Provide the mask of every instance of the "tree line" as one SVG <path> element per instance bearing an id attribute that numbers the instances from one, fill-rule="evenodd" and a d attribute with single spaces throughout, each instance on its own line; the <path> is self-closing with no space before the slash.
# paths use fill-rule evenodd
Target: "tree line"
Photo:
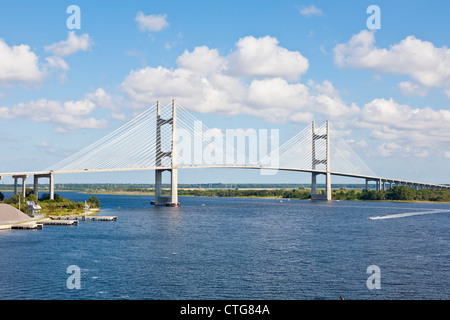
<path id="1" fill-rule="evenodd" d="M 332 190 L 332 198 L 335 200 L 388 200 L 411 201 L 425 201 L 450 202 L 450 190 L 426 189 L 421 189 L 417 190 L 407 186 L 396 186 L 387 190 L 358 190 L 354 189 L 350 190 Z M 201 196 L 210 197 L 271 197 L 297 199 L 311 199 L 311 191 L 308 189 L 237 189 L 221 189 L 187 190 L 179 189 L 179 195 Z"/>

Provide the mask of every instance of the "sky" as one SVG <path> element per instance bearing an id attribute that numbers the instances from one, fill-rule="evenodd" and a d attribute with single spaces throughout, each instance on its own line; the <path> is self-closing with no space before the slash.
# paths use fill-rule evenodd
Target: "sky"
<path id="1" fill-rule="evenodd" d="M 100 139 L 160 100 L 167 105 L 173 99 L 189 110 L 209 128 L 235 128 L 280 129 L 280 145 L 315 120 L 320 125 L 327 120 L 344 133 L 349 145 L 378 176 L 433 183 L 450 183 L 449 163 L 450 159 L 450 40 L 449 2 L 444 0 L 418 1 L 395 0 L 291 1 L 49 1 L 1 0 L 0 6 L 0 172 L 40 171 Z M 183 170 L 179 175 L 179 183 L 205 183 L 212 182 L 235 183 L 306 183 L 311 180 L 308 174 L 281 173 L 265 177 L 253 170 L 211 170 Z M 55 182 L 154 183 L 154 172 L 129 172 L 125 173 L 62 175 Z M 364 183 L 360 180 L 335 178 L 332 182 Z M 79 6 L 79 13 L 68 8 L 73 5 Z M 367 10 L 372 5 L 377 5 L 378 11 Z M 0 183 L 11 183 L 11 178 L 4 178 Z"/>

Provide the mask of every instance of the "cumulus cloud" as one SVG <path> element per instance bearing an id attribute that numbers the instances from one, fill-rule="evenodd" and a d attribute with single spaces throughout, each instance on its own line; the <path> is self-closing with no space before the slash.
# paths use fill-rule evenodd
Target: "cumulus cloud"
<path id="1" fill-rule="evenodd" d="M 431 155 L 437 155 L 436 150 L 449 149 L 450 123 L 450 110 L 437 110 L 427 107 L 414 108 L 397 102 L 392 99 L 375 99 L 365 104 L 362 108 L 353 103 L 348 103 L 343 99 L 340 91 L 328 80 L 318 82 L 310 81 L 303 82 L 298 79 L 307 72 L 308 61 L 300 52 L 290 51 L 280 46 L 276 39 L 268 37 L 259 38 L 247 37 L 237 41 L 236 49 L 227 55 L 223 55 L 216 49 L 203 46 L 185 52 L 177 58 L 177 68 L 147 67 L 131 71 L 121 84 L 121 88 L 136 108 L 144 108 L 158 101 L 170 101 L 173 97 L 182 105 L 195 112 L 222 114 L 230 116 L 238 114 L 245 114 L 255 116 L 269 122 L 282 124 L 288 122 L 307 123 L 313 120 L 330 120 L 340 128 L 355 128 L 368 135 L 366 139 L 380 143 L 370 155 L 388 157 L 398 152 L 407 157 L 427 157 Z M 404 82 L 399 86 L 405 91 L 418 91 L 423 87 L 415 88 L 416 82 Z M 285 59 L 290 59 L 300 68 L 288 71 L 283 64 Z M 355 144 L 366 152 L 367 141 Z M 259 60 L 256 51 L 266 58 Z M 443 156 L 442 150 L 438 156 Z"/>
<path id="2" fill-rule="evenodd" d="M 202 46 L 185 52 L 177 58 L 178 68 L 172 69 L 161 67 L 148 67 L 131 71 L 120 86 L 136 107 L 144 107 L 159 100 L 169 100 L 176 97 L 178 102 L 194 111 L 208 113 L 219 113 L 228 115 L 241 114 L 255 115 L 271 122 L 283 122 L 290 121 L 307 123 L 312 120 L 314 113 L 335 119 L 354 115 L 360 110 L 354 105 L 347 105 L 341 98 L 337 89 L 328 81 L 309 85 L 299 82 L 300 76 L 307 72 L 309 61 L 297 51 L 290 51 L 280 46 L 276 38 L 268 37 L 257 38 L 249 36 L 241 39 L 236 43 L 236 50 L 225 56 L 221 55 L 218 50 Z"/>
<path id="3" fill-rule="evenodd" d="M 334 49 L 334 59 L 337 66 L 343 68 L 357 68 L 372 69 L 379 73 L 384 73 L 408 75 L 414 82 L 404 82 L 399 86 L 404 93 L 411 94 L 413 89 L 421 95 L 425 94 L 428 89 L 434 87 L 442 88 L 445 90 L 450 90 L 450 50 L 446 47 L 435 47 L 430 41 L 423 41 L 413 36 L 409 36 L 398 43 L 393 45 L 389 49 L 383 48 L 379 48 L 375 46 L 375 33 L 372 31 L 364 30 L 350 38 L 349 42 L 337 45 Z M 419 91 L 416 90 L 420 87 Z"/>
<path id="4" fill-rule="evenodd" d="M 77 36 L 74 31 L 68 31 L 68 38 L 57 43 L 44 47 L 46 51 L 50 52 L 57 56 L 62 57 L 68 56 L 73 54 L 79 51 L 87 51 L 91 47 L 93 43 L 91 39 L 88 34 L 84 34 L 80 36 Z"/>
<path id="5" fill-rule="evenodd" d="M 11 83 L 37 83 L 43 80 L 46 73 L 40 69 L 38 56 L 33 52 L 32 52 L 29 46 L 23 44 L 15 46 L 10 46 L 2 39 L 0 39 L 0 85 L 7 85 Z"/>
<path id="6" fill-rule="evenodd" d="M 81 50 L 88 50 L 93 43 L 87 34 L 78 36 L 72 31 L 70 31 L 67 39 L 51 45 L 44 47 L 46 51 L 50 52 L 54 55 L 45 58 L 43 63 L 39 63 L 39 57 L 31 50 L 29 46 L 25 44 L 10 46 L 2 39 L 0 39 L 0 86 L 5 86 L 16 83 L 25 84 L 38 84 L 45 80 L 52 72 L 60 70 L 65 71 L 69 70 L 69 66 L 66 61 L 62 58 Z M 64 78 L 64 74 L 61 76 Z"/>
<path id="7" fill-rule="evenodd" d="M 309 68 L 309 62 L 300 52 L 287 50 L 286 48 L 280 47 L 277 39 L 269 36 L 258 38 L 252 36 L 248 36 L 239 40 L 236 45 L 238 49 L 227 57 L 228 63 L 228 72 L 234 75 L 252 77 L 281 77 L 291 81 L 295 81 L 299 79 L 300 75 L 304 74 Z"/>
<path id="8" fill-rule="evenodd" d="M 394 157 L 399 158 L 397 157 L 408 158 L 425 158 L 430 155 L 430 151 L 422 147 L 416 147 L 408 145 L 401 145 L 394 142 L 384 143 L 380 145 L 376 148 L 376 155 L 383 157 Z"/>
<path id="9" fill-rule="evenodd" d="M 220 72 L 225 68 L 226 60 L 225 58 L 220 56 L 217 49 L 210 49 L 206 46 L 196 47 L 192 52 L 185 50 L 183 54 L 177 58 L 177 63 L 180 67 L 202 75 L 206 75 L 215 73 Z"/>
<path id="10" fill-rule="evenodd" d="M 169 24 L 167 21 L 167 15 L 149 15 L 145 16 L 143 12 L 139 11 L 136 16 L 135 20 L 138 24 L 139 29 L 142 31 L 159 31 L 168 26 Z"/>
<path id="11" fill-rule="evenodd" d="M 49 68 L 57 69 L 68 70 L 70 69 L 69 66 L 66 61 L 61 58 L 62 57 L 54 56 L 49 56 L 51 57 L 46 57 L 45 59 Z"/>
<path id="12" fill-rule="evenodd" d="M 375 99 L 365 105 L 361 112 L 361 120 L 369 124 L 383 124 L 392 128 L 412 130 L 431 130 L 435 129 L 444 130 L 448 137 L 450 134 L 450 110 L 434 110 L 428 107 L 422 108 L 413 108 L 407 105 L 401 105 L 390 98 L 389 100 L 383 99 Z"/>
<path id="13" fill-rule="evenodd" d="M 397 152 L 397 156 L 410 157 L 426 157 L 432 154 L 440 156 L 439 150 L 449 145 L 450 127 L 450 110 L 435 110 L 428 107 L 422 108 L 412 108 L 411 106 L 399 104 L 392 99 L 375 99 L 365 105 L 360 112 L 356 126 L 362 128 L 369 130 L 371 139 L 387 141 L 378 146 L 377 155 L 386 157 L 393 155 Z"/>
<path id="14" fill-rule="evenodd" d="M 102 129 L 107 127 L 107 121 L 104 119 L 97 119 L 91 115 L 96 110 L 105 106 L 105 103 L 110 100 L 110 96 L 101 88 L 94 92 L 87 94 L 82 100 L 71 100 L 63 102 L 53 100 L 43 99 L 32 101 L 19 103 L 11 107 L 0 107 L 0 119 L 9 119 L 25 118 L 37 122 L 45 122 L 55 124 L 55 132 L 67 132 L 82 129 Z"/>
<path id="15" fill-rule="evenodd" d="M 319 8 L 318 8 L 314 5 L 311 5 L 307 6 L 303 6 L 300 8 L 299 9 L 300 14 L 306 17 L 321 16 L 323 15 L 323 11 Z"/>
<path id="16" fill-rule="evenodd" d="M 419 85 L 416 83 L 409 81 L 403 81 L 398 84 L 398 85 L 401 91 L 404 95 L 411 96 L 422 96 L 422 97 L 426 95 L 429 89 L 429 88 Z"/>

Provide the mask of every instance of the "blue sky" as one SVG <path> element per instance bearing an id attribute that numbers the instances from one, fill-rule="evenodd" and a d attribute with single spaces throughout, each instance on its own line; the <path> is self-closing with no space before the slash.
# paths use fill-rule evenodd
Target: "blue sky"
<path id="1" fill-rule="evenodd" d="M 374 172 L 381 176 L 437 183 L 450 183 L 450 173 L 446 169 L 450 160 L 450 65 L 448 1 L 360 1 L 45 1 L 3 1 L 0 7 L 0 172 L 42 170 L 101 138 L 159 99 L 168 104 L 173 97 L 211 128 L 255 128 L 280 129 L 280 144 L 314 120 L 320 123 L 328 119 L 338 128 L 347 132 L 346 140 Z M 285 173 L 264 177 L 253 171 L 187 170 L 180 174 L 180 182 L 308 182 L 311 178 L 305 174 L 294 175 Z M 153 182 L 153 172 L 141 173 L 60 176 L 59 182 Z M 65 23 L 70 16 L 66 11 L 72 3 L 78 5 L 81 13 L 81 29 L 70 31 Z M 381 29 L 368 30 L 366 22 L 370 15 L 365 11 L 372 4 L 378 5 L 381 13 Z M 192 89 L 190 96 L 182 87 Z M 342 182 L 361 182 L 356 179 Z M 258 56 L 248 59 L 256 51 Z"/>

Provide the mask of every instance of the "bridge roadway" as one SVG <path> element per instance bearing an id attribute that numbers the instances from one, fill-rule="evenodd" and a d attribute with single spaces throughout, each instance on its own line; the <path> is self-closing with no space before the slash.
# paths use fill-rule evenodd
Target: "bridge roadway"
<path id="1" fill-rule="evenodd" d="M 22 178 L 22 194 L 25 195 L 25 182 L 28 176 L 34 175 L 34 187 L 35 195 L 38 195 L 38 178 L 50 178 L 50 198 L 53 199 L 54 195 L 54 174 L 88 173 L 130 171 L 153 170 L 171 170 L 173 167 L 141 167 L 139 168 L 100 169 L 68 170 L 70 171 L 49 171 L 27 172 L 4 173 L 0 173 L 0 180 L 5 176 L 10 176 L 14 178 L 15 182 L 15 187 L 14 192 L 17 193 L 17 180 Z M 390 188 L 394 185 L 404 185 L 419 188 L 444 189 L 450 189 L 450 185 L 435 184 L 412 181 L 397 179 L 378 177 L 330 171 L 330 175 L 354 178 L 365 179 L 367 190 L 369 181 L 374 181 L 376 184 L 376 190 L 385 190 L 387 182 Z M 230 165 L 226 166 L 212 165 L 183 166 L 181 165 L 174 168 L 179 169 L 221 169 L 225 168 L 232 169 L 255 169 L 274 170 L 311 173 L 322 174 L 326 175 L 327 171 L 321 170 L 290 168 L 264 167 L 260 166 Z"/>

